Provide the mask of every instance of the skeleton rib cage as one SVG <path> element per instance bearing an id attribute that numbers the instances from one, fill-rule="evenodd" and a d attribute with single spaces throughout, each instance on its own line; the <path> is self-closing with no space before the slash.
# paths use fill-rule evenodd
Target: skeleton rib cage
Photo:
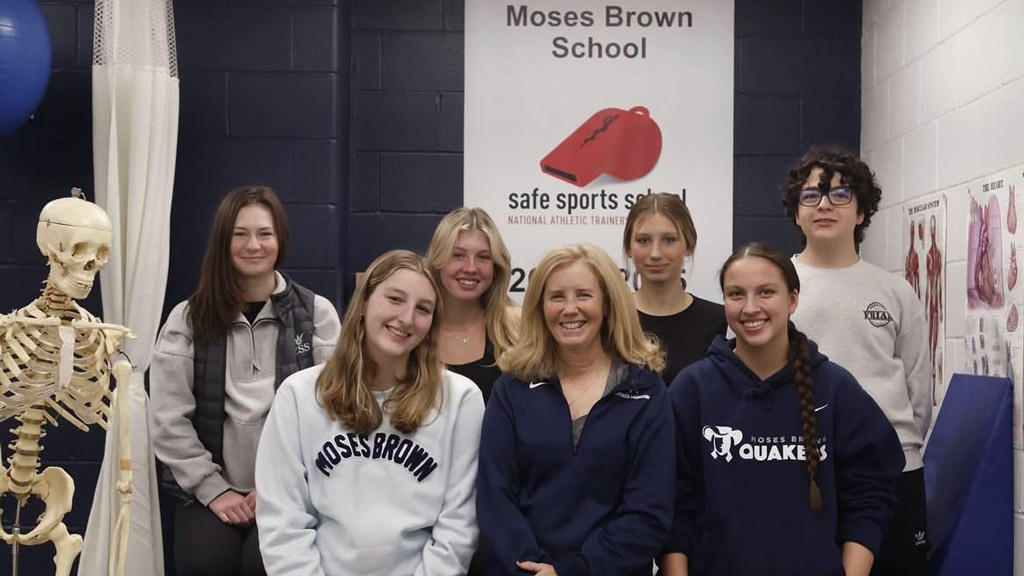
<path id="1" fill-rule="evenodd" d="M 110 356 L 118 350 L 122 335 L 110 330 L 99 329 L 100 321 L 76 304 L 63 311 L 60 318 L 48 316 L 33 303 L 5 317 L 0 314 L 0 422 L 16 416 L 33 407 L 45 408 L 44 414 L 49 423 L 57 425 L 51 411 L 82 430 L 88 430 L 88 425 L 97 424 L 106 430 L 110 419 L 112 395 L 110 388 Z"/>

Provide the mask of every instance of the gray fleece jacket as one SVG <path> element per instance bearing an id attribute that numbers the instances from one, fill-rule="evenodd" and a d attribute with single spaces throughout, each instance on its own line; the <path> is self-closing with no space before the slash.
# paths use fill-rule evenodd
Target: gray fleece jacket
<path id="1" fill-rule="evenodd" d="M 191 420 L 197 403 L 193 391 L 193 335 L 187 319 L 187 302 L 181 302 L 172 310 L 157 339 L 150 368 L 151 422 L 154 449 L 158 458 L 169 467 L 176 481 L 186 493 L 193 494 L 204 506 L 229 489 L 245 494 L 254 489 L 255 457 L 259 439 L 275 393 L 276 350 L 279 324 L 269 299 L 252 324 L 240 313 L 233 324 L 226 343 L 224 447 L 224 467 L 218 466 L 199 439 Z M 317 294 L 314 300 L 314 320 L 315 332 L 312 341 L 314 363 L 323 364 L 332 353 L 340 331 L 340 321 L 334 305 Z M 285 280 L 276 272 L 275 294 L 285 289 Z"/>

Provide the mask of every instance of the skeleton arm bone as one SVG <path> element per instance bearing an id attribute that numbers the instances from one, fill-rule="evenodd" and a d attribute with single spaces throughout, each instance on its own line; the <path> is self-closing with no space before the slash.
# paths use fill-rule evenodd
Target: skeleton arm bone
<path id="1" fill-rule="evenodd" d="M 128 338 L 135 338 L 136 336 L 130 328 L 116 324 L 90 321 L 84 320 L 75 320 L 71 323 L 74 328 L 81 330 L 102 330 L 107 333 L 108 338 L 112 332 Z"/>
<path id="2" fill-rule="evenodd" d="M 131 363 L 123 359 L 115 363 L 112 370 L 117 388 L 115 403 L 117 418 L 117 451 L 120 456 L 118 470 L 118 480 L 116 485 L 121 501 L 118 515 L 111 539 L 110 554 L 108 560 L 108 574 L 124 575 L 130 525 L 129 517 L 133 495 L 131 447 L 129 429 L 130 407 L 130 382 L 132 371 Z"/>

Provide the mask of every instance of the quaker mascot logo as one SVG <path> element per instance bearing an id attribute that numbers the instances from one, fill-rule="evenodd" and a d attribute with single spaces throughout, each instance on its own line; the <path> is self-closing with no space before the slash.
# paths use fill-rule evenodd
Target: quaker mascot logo
<path id="1" fill-rule="evenodd" d="M 296 355 L 297 356 L 305 353 L 309 353 L 311 349 L 311 344 L 304 341 L 305 333 L 301 333 L 295 337 Z"/>
<path id="2" fill-rule="evenodd" d="M 883 327 L 894 321 L 893 320 L 892 316 L 882 304 L 878 302 L 871 302 L 864 311 L 864 317 L 872 326 L 879 327 Z"/>
<path id="3" fill-rule="evenodd" d="M 705 426 L 702 431 L 704 438 L 712 443 L 712 449 L 711 456 L 716 459 L 722 455 L 728 463 L 732 461 L 733 457 L 731 452 L 733 445 L 737 445 L 743 440 L 743 433 L 739 430 L 734 430 L 730 427 L 726 426 Z"/>

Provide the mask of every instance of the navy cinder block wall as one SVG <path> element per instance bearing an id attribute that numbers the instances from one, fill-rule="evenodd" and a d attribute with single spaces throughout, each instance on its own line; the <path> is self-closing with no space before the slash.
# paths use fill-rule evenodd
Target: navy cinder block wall
<path id="1" fill-rule="evenodd" d="M 209 221 L 220 197 L 233 186 L 260 182 L 277 188 L 289 208 L 293 243 L 285 268 L 300 280 L 340 304 L 352 288 L 354 275 L 384 250 L 395 247 L 425 249 L 437 220 L 462 200 L 464 0 L 175 0 L 181 84 L 180 138 L 172 222 L 172 255 L 165 310 L 187 296 L 196 284 Z M 795 251 L 799 245 L 797 231 L 782 215 L 779 188 L 789 164 L 812 142 L 831 141 L 859 149 L 861 1 L 853 0 L 736 0 L 736 58 L 734 243 L 767 238 Z M 92 0 L 41 0 L 55 50 L 50 86 L 35 119 L 13 137 L 0 142 L 0 309 L 9 310 L 34 299 L 47 270 L 34 242 L 36 216 L 44 202 L 65 194 L 71 185 L 92 189 L 90 73 L 93 9 Z M 64 423 L 46 438 L 46 463 L 64 466 L 77 480 L 74 508 L 67 521 L 72 531 L 83 534 L 102 449 L 102 432 L 82 433 Z M 52 572 L 52 547 L 23 548 L 23 574 Z M 5 573 L 10 549 L 0 545 L 0 573 Z M 99 313 L 96 294 L 84 304 Z"/>
<path id="2" fill-rule="evenodd" d="M 736 0 L 735 94 L 734 121 L 734 206 L 733 235 L 734 247 L 755 240 L 773 241 L 794 253 L 801 248 L 799 231 L 786 217 L 781 202 L 781 186 L 785 180 L 788 168 L 813 143 L 841 144 L 857 153 L 860 142 L 860 71 L 861 1 L 852 0 Z"/>
<path id="3" fill-rule="evenodd" d="M 388 249 L 402 247 L 425 251 L 438 220 L 448 211 L 462 204 L 463 166 L 463 2 L 459 0 L 393 0 L 384 2 L 355 0 L 352 4 L 351 192 L 349 226 L 346 245 L 351 272 L 363 270 L 377 255 Z"/>
<path id="4" fill-rule="evenodd" d="M 341 184 L 347 179 L 346 147 L 348 86 L 348 42 L 338 28 L 348 25 L 344 7 L 339 8 L 337 0 L 267 0 L 261 1 L 175 0 L 181 99 L 180 130 L 172 219 L 172 248 L 165 311 L 189 295 L 197 284 L 208 227 L 217 204 L 229 189 L 254 182 L 274 187 L 288 209 L 292 243 L 284 267 L 297 280 L 333 301 L 340 301 L 345 254 L 336 248 L 341 245 L 347 187 Z"/>

